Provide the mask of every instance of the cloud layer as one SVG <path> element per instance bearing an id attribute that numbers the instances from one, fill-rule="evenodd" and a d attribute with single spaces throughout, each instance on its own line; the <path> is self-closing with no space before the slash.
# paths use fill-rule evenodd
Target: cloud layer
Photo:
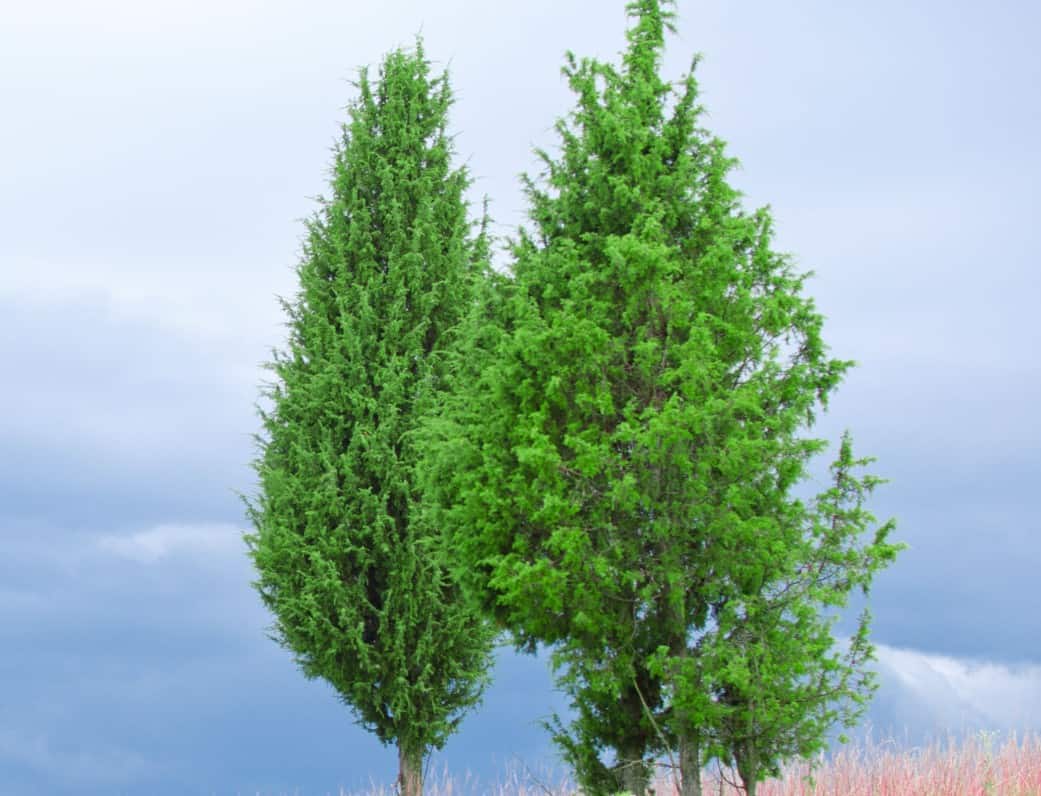
<path id="1" fill-rule="evenodd" d="M 103 535 L 96 541 L 101 550 L 129 560 L 144 564 L 153 564 L 170 556 L 181 555 L 196 558 L 200 557 L 227 556 L 241 554 L 242 532 L 239 528 L 229 525 L 162 525 L 126 536 Z"/>
<path id="2" fill-rule="evenodd" d="M 875 731 L 902 740 L 909 736 L 916 744 L 926 743 L 929 738 L 944 738 L 949 732 L 958 735 L 986 730 L 1010 732 L 1041 732 L 1041 719 L 1037 712 L 1037 705 L 1041 704 L 1041 664 L 1011 664 L 967 658 L 963 659 L 878 645 L 878 672 L 883 684 L 870 718 Z"/>

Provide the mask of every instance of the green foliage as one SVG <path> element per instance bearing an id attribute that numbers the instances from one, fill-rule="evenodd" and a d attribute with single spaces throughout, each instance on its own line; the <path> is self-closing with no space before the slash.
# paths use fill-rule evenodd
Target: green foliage
<path id="1" fill-rule="evenodd" d="M 564 71 L 577 102 L 568 119 L 559 121 L 560 155 L 538 152 L 545 168 L 539 180 L 525 178 L 532 226 L 513 246 L 513 278 L 466 327 L 472 370 L 429 426 L 422 477 L 434 500 L 432 515 L 450 534 L 462 586 L 525 649 L 555 644 L 554 663 L 579 715 L 570 732 L 556 720 L 553 735 L 590 793 L 645 789 L 647 760 L 678 747 L 686 761 L 736 757 L 753 779 L 787 755 L 810 749 L 834 716 L 820 706 L 847 696 L 849 679 L 831 657 L 829 626 L 814 613 L 869 577 L 896 552 L 880 538 L 864 552 L 849 546 L 868 521 L 855 497 L 862 485 L 844 471 L 836 488 L 810 509 L 791 496 L 825 441 L 804 435 L 852 363 L 829 357 L 821 336 L 822 319 L 788 257 L 773 250 L 769 209 L 745 212 L 727 177 L 737 162 L 726 155 L 724 143 L 701 128 L 695 62 L 676 89 L 659 76 L 664 37 L 672 18 L 667 0 L 638 0 L 627 7 L 634 20 L 620 67 L 568 54 Z M 867 659 L 866 620 L 851 647 L 850 667 Z M 599 758 L 601 750 L 612 749 L 619 763 L 611 770 Z M 837 572 L 825 586 L 813 566 Z M 828 519 L 852 495 L 855 508 Z"/>
<path id="2" fill-rule="evenodd" d="M 874 659 L 874 650 L 868 639 L 869 615 L 865 610 L 844 652 L 838 650 L 830 631 L 837 617 L 826 612 L 846 606 L 849 592 L 858 587 L 867 595 L 874 574 L 892 561 L 903 546 L 886 541 L 894 526 L 893 520 L 875 528 L 872 542 L 862 546 L 857 540 L 875 524 L 875 517 L 863 508 L 866 498 L 882 480 L 869 475 L 857 479 L 853 469 L 868 465 L 872 459 L 853 459 L 851 438 L 847 432 L 831 470 L 835 483 L 806 508 L 796 501 L 788 504 L 790 524 L 771 536 L 776 547 L 768 577 L 755 580 L 753 588 L 736 588 L 712 604 L 713 629 L 696 640 L 693 654 L 677 658 L 661 647 L 650 668 L 670 682 L 670 701 L 680 714 L 702 716 L 698 729 L 706 729 L 704 754 L 735 766 L 747 786 L 770 776 L 779 776 L 782 764 L 795 757 L 810 759 L 825 746 L 825 733 L 838 720 L 851 728 L 863 714 L 868 700 L 877 687 L 875 676 L 865 665 Z"/>
<path id="3" fill-rule="evenodd" d="M 468 183 L 466 171 L 451 168 L 452 149 L 445 125 L 451 97 L 447 76 L 432 78 L 420 43 L 415 54 L 397 51 L 387 55 L 375 85 L 362 69 L 356 99 L 335 154 L 330 196 L 309 222 L 296 304 L 281 301 L 290 318 L 289 350 L 267 365 L 279 378 L 265 393 L 275 404 L 271 413 L 260 411 L 269 439 L 259 439 L 262 454 L 253 462 L 262 488 L 255 505 L 245 502 L 256 532 L 246 537 L 259 578 L 254 584 L 276 620 L 272 638 L 291 650 L 306 677 L 327 679 L 363 725 L 385 743 L 395 742 L 413 769 L 431 747 L 440 749 L 467 710 L 479 701 L 491 662 L 493 631 L 481 616 L 463 600 L 448 571 L 448 550 L 439 529 L 426 521 L 415 471 L 418 455 L 414 433 L 449 382 L 454 331 L 487 267 L 487 241 L 483 231 L 474 238 L 464 196 Z"/>

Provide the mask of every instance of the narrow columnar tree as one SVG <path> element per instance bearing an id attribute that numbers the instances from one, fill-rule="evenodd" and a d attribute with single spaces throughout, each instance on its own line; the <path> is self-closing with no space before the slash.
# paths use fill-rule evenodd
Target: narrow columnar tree
<path id="1" fill-rule="evenodd" d="M 356 99 L 336 150 L 329 197 L 309 223 L 296 304 L 281 301 L 290 318 L 289 350 L 267 365 L 279 378 L 265 393 L 274 403 L 272 412 L 260 411 L 268 435 L 254 464 L 262 488 L 255 505 L 245 501 L 256 532 L 246 537 L 259 578 L 254 584 L 275 618 L 273 639 L 290 649 L 306 677 L 328 680 L 364 727 L 399 750 L 399 781 L 406 796 L 421 794 L 423 761 L 432 748 L 441 748 L 466 711 L 479 701 L 491 662 L 493 634 L 489 624 L 464 602 L 447 566 L 448 549 L 438 528 L 426 521 L 415 472 L 418 456 L 414 432 L 448 384 L 454 331 L 488 266 L 485 223 L 475 236 L 464 197 L 469 181 L 464 168 L 454 168 L 446 121 L 451 99 L 447 76 L 432 77 L 420 43 L 414 53 L 396 51 L 387 56 L 374 83 L 362 69 Z"/>
<path id="2" fill-rule="evenodd" d="M 539 180 L 527 179 L 531 223 L 513 247 L 513 275 L 497 315 L 498 330 L 482 332 L 482 366 L 441 412 L 423 473 L 458 556 L 460 582 L 523 647 L 554 645 L 554 663 L 579 715 L 569 730 L 557 722 L 555 737 L 589 792 L 646 792 L 651 758 L 677 752 L 684 795 L 700 792 L 699 770 L 711 755 L 737 761 L 754 781 L 767 762 L 808 744 L 787 744 L 779 727 L 747 717 L 821 669 L 833 639 L 811 612 L 828 603 L 808 569 L 823 554 L 809 541 L 830 522 L 791 495 L 826 442 L 805 434 L 852 363 L 831 358 L 821 338 L 822 319 L 787 257 L 773 250 L 769 209 L 745 212 L 727 178 L 735 163 L 720 140 L 701 128 L 694 64 L 676 89 L 659 76 L 665 33 L 672 25 L 669 0 L 634 0 L 627 7 L 633 21 L 620 67 L 568 54 L 564 70 L 577 101 L 569 118 L 558 123 L 560 155 L 538 152 L 546 168 Z M 843 585 L 868 583 L 872 572 L 895 555 L 884 525 L 872 544 L 836 562 Z M 760 618 L 771 607 L 777 616 L 795 613 L 796 643 L 784 650 Z M 800 719 L 795 705 L 783 720 L 811 736 L 827 723 Z M 772 602 L 790 580 L 806 598 L 792 605 Z M 847 546 L 865 524 L 838 521 L 835 532 Z M 613 767 L 600 758 L 604 750 L 613 751 Z"/>

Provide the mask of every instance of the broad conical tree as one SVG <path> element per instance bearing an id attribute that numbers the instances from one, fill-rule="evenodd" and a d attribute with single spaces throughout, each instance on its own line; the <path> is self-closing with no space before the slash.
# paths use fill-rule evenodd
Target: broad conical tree
<path id="1" fill-rule="evenodd" d="M 440 442 L 429 446 L 424 474 L 458 555 L 460 581 L 523 646 L 555 645 L 554 661 L 579 716 L 569 729 L 557 722 L 555 737 L 588 791 L 646 793 L 651 760 L 664 752 L 678 757 L 684 795 L 700 792 L 700 768 L 711 754 L 735 760 L 751 773 L 765 770 L 745 749 L 787 753 L 781 733 L 746 718 L 756 705 L 792 690 L 801 670 L 826 656 L 832 636 L 807 622 L 797 646 L 755 658 L 770 636 L 755 612 L 766 612 L 785 581 L 800 582 L 819 547 L 799 542 L 827 524 L 791 494 L 826 443 L 806 433 L 852 363 L 830 357 L 821 337 L 822 320 L 789 258 L 773 250 L 770 211 L 745 212 L 727 178 L 735 163 L 720 140 L 701 128 L 694 64 L 677 89 L 659 75 L 665 35 L 674 17 L 668 0 L 635 0 L 626 7 L 633 20 L 620 66 L 568 56 L 564 72 L 576 97 L 576 109 L 558 124 L 560 154 L 541 152 L 544 174 L 527 182 L 531 224 L 513 248 L 513 278 L 504 292 L 497 333 L 485 333 L 484 367 L 438 419 Z M 881 528 L 873 544 L 834 565 L 857 564 L 840 585 L 863 584 L 894 552 Z M 801 604 L 777 608 L 805 615 L 827 601 L 811 583 Z M 833 530 L 848 542 L 864 525 L 847 521 Z M 755 674 L 755 661 L 771 663 L 768 675 Z M 821 728 L 822 722 L 802 722 L 805 734 Z"/>
<path id="2" fill-rule="evenodd" d="M 268 435 L 254 464 L 262 488 L 254 503 L 245 501 L 256 532 L 246 537 L 259 578 L 254 585 L 275 618 L 273 638 L 292 651 L 305 676 L 329 681 L 363 726 L 399 750 L 401 792 L 409 796 L 421 794 L 423 761 L 432 748 L 441 748 L 467 711 L 480 700 L 491 662 L 493 633 L 487 622 L 464 602 L 447 568 L 448 551 L 438 528 L 426 521 L 415 472 L 418 455 L 414 432 L 449 383 L 453 333 L 488 268 L 486 223 L 475 236 L 464 195 L 469 183 L 465 169 L 452 167 L 452 144 L 445 127 L 452 98 L 447 75 L 434 77 L 419 42 L 415 52 L 396 51 L 385 57 L 377 81 L 361 70 L 357 97 L 336 150 L 329 196 L 309 223 L 296 303 L 281 301 L 290 318 L 289 349 L 267 365 L 279 378 L 266 390 L 274 409 L 260 412 Z"/>

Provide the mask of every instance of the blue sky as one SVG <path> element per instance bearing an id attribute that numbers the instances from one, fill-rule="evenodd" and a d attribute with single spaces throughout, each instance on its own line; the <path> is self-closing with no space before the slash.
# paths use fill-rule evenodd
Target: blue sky
<path id="1" fill-rule="evenodd" d="M 330 792 L 394 779 L 396 755 L 359 729 L 327 685 L 303 680 L 286 652 L 270 641 L 240 534 L 249 528 L 234 490 L 250 492 L 262 362 L 286 340 L 277 295 L 292 296 L 303 223 L 321 193 L 355 70 L 423 31 L 429 56 L 450 68 L 458 100 L 451 118 L 459 155 L 476 177 L 473 198 L 488 193 L 502 235 L 524 219 L 517 173 L 537 169 L 532 146 L 553 147 L 552 124 L 571 104 L 559 70 L 565 49 L 610 59 L 623 47 L 623 1 L 337 3 L 309 0 L 281 7 L 243 0 L 157 2 L 46 0 L 5 10 L 0 35 L 0 353 L 7 372 L 0 407 L 0 793 L 22 794 Z M 837 356 L 859 360 L 818 429 L 832 441 L 850 427 L 859 451 L 879 458 L 874 471 L 891 479 L 872 505 L 912 547 L 877 580 L 871 601 L 883 685 L 869 718 L 913 738 L 948 729 L 1041 729 L 1041 537 L 1034 492 L 1041 473 L 1038 295 L 1041 61 L 1034 50 L 1041 14 L 1031 2 L 871 3 L 679 0 L 680 34 L 670 39 L 666 70 L 678 78 L 696 50 L 708 125 L 744 165 L 734 178 L 749 207 L 772 204 L 780 247 L 817 274 L 807 287 L 826 316 L 825 338 Z M 538 770 L 553 763 L 553 749 L 534 721 L 564 707 L 544 661 L 505 652 L 486 700 L 433 764 L 488 779 L 504 775 L 509 761 Z"/>

